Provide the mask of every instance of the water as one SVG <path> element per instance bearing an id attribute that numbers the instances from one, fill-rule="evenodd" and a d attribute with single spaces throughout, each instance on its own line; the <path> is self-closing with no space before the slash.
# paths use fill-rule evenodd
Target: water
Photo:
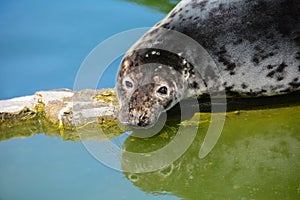
<path id="1" fill-rule="evenodd" d="M 73 88 L 74 81 L 77 71 L 84 59 L 93 48 L 101 42 L 114 34 L 134 28 L 147 27 L 151 27 L 165 15 L 151 9 L 122 1 L 115 1 L 111 0 L 99 1 L 94 0 L 86 1 L 74 0 L 76 1 L 31 1 L 0 1 L 0 67 L 0 99 L 5 99 L 17 96 L 29 95 L 39 90 L 46 90 L 60 88 Z M 115 73 L 111 73 L 111 77 L 107 79 L 106 84 L 102 87 L 114 87 Z"/>
<path id="2" fill-rule="evenodd" d="M 40 121 L 29 122 L 14 128 L 0 127 L 0 200 L 33 199 L 86 199 L 90 200 L 107 199 L 239 199 L 244 200 L 257 199 L 300 199 L 300 134 L 300 106 L 286 108 L 228 113 L 222 135 L 212 152 L 204 159 L 199 159 L 198 154 L 210 121 L 210 115 L 201 113 L 200 127 L 197 131 L 198 121 L 185 123 L 187 136 L 196 130 L 197 135 L 185 153 L 171 165 L 153 172 L 141 173 L 119 172 L 104 165 L 93 157 L 78 140 L 77 132 L 57 130 Z M 150 27 L 166 14 L 162 13 L 169 11 L 176 1 L 98 1 L 94 0 L 84 1 L 1 1 L 0 6 L 0 94 L 0 99 L 32 94 L 37 91 L 61 88 L 72 88 L 77 71 L 83 60 L 92 49 L 102 41 L 114 34 L 133 28 Z M 129 151 L 147 153 L 167 145 L 175 136 L 178 129 L 177 121 L 172 121 L 157 136 L 147 139 L 140 139 L 126 136 L 114 137 L 111 141 Z M 115 76 L 120 58 L 113 62 L 98 87 L 114 87 Z M 121 159 L 124 168 L 126 162 L 136 167 L 140 163 L 121 153 Z M 82 134 L 89 132 L 87 128 Z"/>
<path id="3" fill-rule="evenodd" d="M 0 143 L 0 199 L 4 200 L 23 199 L 83 199 L 176 199 L 174 198 L 163 198 L 151 195 L 147 195 L 131 184 L 122 174 L 104 166 L 90 156 L 81 143 L 63 141 L 58 137 L 48 137 L 44 135 L 37 135 L 37 136 L 21 139 L 14 139 Z"/>
<path id="4" fill-rule="evenodd" d="M 86 1 L 79 0 L 71 1 L 42 1 L 31 0 L 27 1 L 0 1 L 0 99 L 6 99 L 14 97 L 33 94 L 39 90 L 47 90 L 59 88 L 72 88 L 76 74 L 83 60 L 92 49 L 102 41 L 115 34 L 128 29 L 151 26 L 164 16 L 164 14 L 145 7 L 123 1 L 98 1 L 94 0 Z M 85 149 L 81 143 L 75 142 L 62 141 L 60 137 L 50 137 L 43 135 L 36 136 L 2 141 L 0 145 L 0 200 L 34 199 L 177 199 L 172 197 L 150 195 L 143 192 L 137 188 L 121 173 L 104 166 L 94 159 Z M 114 87 L 114 81 L 118 62 L 116 61 L 111 67 L 106 80 L 101 83 L 99 87 Z"/>

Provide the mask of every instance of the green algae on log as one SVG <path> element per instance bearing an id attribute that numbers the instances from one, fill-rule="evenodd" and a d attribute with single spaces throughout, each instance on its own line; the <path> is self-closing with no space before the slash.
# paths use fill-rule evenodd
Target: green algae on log
<path id="1" fill-rule="evenodd" d="M 37 92 L 33 95 L 5 100 L 0 100 L 0 141 L 16 137 L 25 137 L 41 133 L 45 133 L 47 135 L 59 136 L 66 140 L 78 141 L 83 139 L 86 140 L 95 140 L 95 135 L 99 132 L 100 128 L 104 133 L 106 137 L 101 139 L 111 138 L 124 132 L 118 127 L 117 120 L 118 104 L 115 91 L 114 89 L 102 89 L 100 90 L 84 90 L 80 91 L 62 90 L 43 91 Z M 98 136 L 96 140 L 100 140 Z"/>
<path id="2" fill-rule="evenodd" d="M 28 120 L 41 117 L 46 118 L 51 123 L 60 127 L 66 127 L 68 128 L 81 126 L 93 122 L 97 122 L 102 123 L 106 121 L 116 121 L 118 109 L 118 104 L 115 91 L 114 89 L 103 89 L 101 90 L 85 90 L 79 91 L 63 90 L 41 91 L 34 94 L 34 95 L 5 100 L 0 100 L 0 126 L 4 123 L 9 123 Z"/>

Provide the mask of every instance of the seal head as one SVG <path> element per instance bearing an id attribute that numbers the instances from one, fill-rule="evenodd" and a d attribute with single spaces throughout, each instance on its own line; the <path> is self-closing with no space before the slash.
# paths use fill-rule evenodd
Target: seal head
<path id="1" fill-rule="evenodd" d="M 121 108 L 120 107 L 119 119 L 122 124 L 127 125 L 141 127 L 149 127 L 156 123 L 161 113 L 172 107 L 183 98 L 187 83 L 185 81 L 188 73 L 187 66 L 182 64 L 182 58 L 179 56 L 166 51 L 154 49 L 139 49 L 131 52 L 126 55 L 123 60 L 117 76 L 117 83 L 116 88 L 119 101 Z"/>

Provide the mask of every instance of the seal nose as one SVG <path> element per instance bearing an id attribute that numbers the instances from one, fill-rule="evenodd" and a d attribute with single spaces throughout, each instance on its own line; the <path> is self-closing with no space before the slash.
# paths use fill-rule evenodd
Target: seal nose
<path id="1" fill-rule="evenodd" d="M 145 117 L 145 113 L 144 113 L 137 111 L 133 111 L 130 115 L 126 115 L 122 114 L 122 109 L 120 114 L 119 112 L 119 119 L 118 119 L 120 123 L 126 126 L 128 126 L 136 128 L 140 127 L 143 128 L 148 127 L 150 125 L 149 120 Z"/>
<path id="2" fill-rule="evenodd" d="M 140 127 L 145 127 L 149 126 L 149 124 L 142 121 L 140 121 L 136 124 Z"/>
<path id="3" fill-rule="evenodd" d="M 144 117 L 145 113 L 141 113 L 137 111 L 136 111 L 132 113 L 132 118 L 133 116 L 132 123 L 133 121 L 132 125 L 140 127 L 147 127 L 145 126 L 150 125 L 146 123 Z"/>
<path id="4" fill-rule="evenodd" d="M 138 112 L 133 112 L 132 114 L 135 119 L 140 119 L 142 115 L 143 114 L 141 114 Z"/>

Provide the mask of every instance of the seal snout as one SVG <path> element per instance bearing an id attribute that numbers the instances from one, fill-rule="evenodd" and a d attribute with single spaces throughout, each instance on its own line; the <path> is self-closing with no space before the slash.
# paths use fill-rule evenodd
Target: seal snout
<path id="1" fill-rule="evenodd" d="M 120 111 L 119 117 L 119 121 L 123 124 L 127 126 L 138 127 L 147 128 L 153 125 L 153 123 L 154 125 L 156 120 L 151 117 L 147 111 L 138 109 L 130 109 L 130 106 L 126 108 L 122 107 Z M 130 114 L 127 114 L 128 113 Z"/>
<path id="2" fill-rule="evenodd" d="M 128 105 L 123 105 L 120 110 L 119 117 L 119 121 L 123 124 L 127 126 L 138 127 L 144 128 L 148 128 L 152 126 L 156 123 L 158 118 L 160 114 L 159 110 L 152 107 L 148 107 L 144 106 L 148 103 L 144 102 L 139 102 L 142 104 L 138 106 L 136 105 L 132 105 L 132 102 L 128 102 Z"/>
<path id="3" fill-rule="evenodd" d="M 131 120 L 129 121 L 133 122 L 129 125 L 133 126 L 146 127 L 149 125 L 149 120 L 147 120 L 145 114 L 146 116 L 146 113 L 142 113 L 138 111 L 134 110 L 131 115 Z"/>

